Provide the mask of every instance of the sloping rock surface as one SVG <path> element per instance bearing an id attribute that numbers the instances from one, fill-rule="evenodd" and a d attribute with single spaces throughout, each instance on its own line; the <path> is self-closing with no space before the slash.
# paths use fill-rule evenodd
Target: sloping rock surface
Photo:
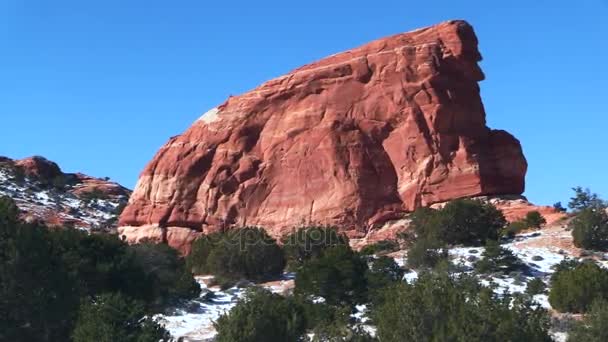
<path id="1" fill-rule="evenodd" d="M 373 226 L 401 217 L 403 213 L 420 207 L 461 197 L 488 195 L 517 195 L 523 192 L 527 165 L 519 141 L 506 131 L 488 129 L 478 83 L 485 77 L 478 65 L 481 57 L 473 28 L 465 21 L 449 21 L 430 27 L 385 38 L 304 66 L 241 95 L 233 97 L 205 114 L 185 132 L 167 142 L 143 171 L 128 205 L 119 220 L 128 239 L 141 238 L 137 227 L 150 231 L 157 227 L 164 231 L 162 239 L 168 240 L 166 229 L 187 229 L 196 233 L 207 232 L 231 225 L 261 225 L 277 237 L 296 226 L 309 223 L 334 224 L 349 232 L 365 233 Z M 175 234 L 189 241 L 190 233 Z"/>

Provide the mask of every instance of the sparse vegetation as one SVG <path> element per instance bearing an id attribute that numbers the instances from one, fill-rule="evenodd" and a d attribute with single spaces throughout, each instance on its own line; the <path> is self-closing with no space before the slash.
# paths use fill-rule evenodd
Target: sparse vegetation
<path id="1" fill-rule="evenodd" d="M 527 223 L 522 220 L 518 220 L 518 221 L 511 222 L 503 231 L 502 235 L 505 237 L 509 238 L 513 238 L 518 234 L 523 231 L 527 229 L 528 227 Z"/>
<path id="2" fill-rule="evenodd" d="M 500 246 L 499 242 L 492 240 L 488 240 L 485 246 L 485 250 L 482 255 L 484 257 L 475 264 L 475 270 L 480 273 L 492 273 L 497 272 L 508 273 L 514 271 L 523 267 L 522 262 L 509 250 Z"/>
<path id="3" fill-rule="evenodd" d="M 567 210 L 562 204 L 562 202 L 557 202 L 553 204 L 553 208 L 557 211 L 560 212 L 566 212 Z"/>
<path id="4" fill-rule="evenodd" d="M 81 194 L 79 195 L 80 199 L 86 203 L 91 204 L 96 202 L 100 200 L 106 200 L 110 197 L 106 194 L 98 188 L 94 188 L 89 191 Z"/>
<path id="5" fill-rule="evenodd" d="M 607 205 L 596 193 L 592 193 L 588 188 L 584 189 L 579 186 L 572 188 L 575 193 L 573 197 L 572 196 L 570 200 L 568 206 L 571 209 L 576 213 L 586 209 L 594 209 L 596 210 L 605 209 Z"/>
<path id="6" fill-rule="evenodd" d="M 525 230 L 532 228 L 539 229 L 546 224 L 546 219 L 537 211 L 529 211 L 525 217 L 519 220 L 511 222 L 504 228 L 502 232 L 502 236 L 509 238 L 511 238 Z"/>
<path id="7" fill-rule="evenodd" d="M 536 211 L 531 211 L 526 214 L 524 221 L 529 228 L 532 228 L 539 229 L 544 225 L 547 223 L 545 218 L 544 218 L 540 212 Z"/>

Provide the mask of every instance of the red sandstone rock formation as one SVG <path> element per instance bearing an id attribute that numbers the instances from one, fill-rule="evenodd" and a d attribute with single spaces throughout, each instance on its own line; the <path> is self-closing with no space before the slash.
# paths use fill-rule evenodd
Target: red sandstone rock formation
<path id="1" fill-rule="evenodd" d="M 173 245 L 181 245 L 195 234 L 212 230 L 224 225 L 261 225 L 277 236 L 297 225 L 310 222 L 336 224 L 346 231 L 365 234 L 369 227 L 384 223 L 418 207 L 465 196 L 520 194 L 524 191 L 524 181 L 527 165 L 518 140 L 506 132 L 488 128 L 477 82 L 485 77 L 477 64 L 482 58 L 477 48 L 477 39 L 471 26 L 464 21 L 450 21 L 431 27 L 382 39 L 302 67 L 242 95 L 231 97 L 224 103 L 205 114 L 181 135 L 170 139 L 143 171 L 128 205 L 121 217 L 122 233 L 132 241 L 142 237 L 142 232 L 159 228 L 163 239 Z M 169 227 L 181 240 L 173 243 L 168 233 Z"/>
<path id="2" fill-rule="evenodd" d="M 50 161 L 43 157 L 39 156 L 34 156 L 14 161 L 15 166 L 19 167 L 23 170 L 24 174 L 30 177 L 41 179 L 50 180 L 56 177 L 63 175 L 62 171 L 56 163 Z M 4 157 L 5 160 L 9 158 Z"/>

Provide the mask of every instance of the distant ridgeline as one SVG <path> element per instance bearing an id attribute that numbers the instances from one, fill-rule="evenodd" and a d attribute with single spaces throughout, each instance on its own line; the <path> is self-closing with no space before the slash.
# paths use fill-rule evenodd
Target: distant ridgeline
<path id="1" fill-rule="evenodd" d="M 107 178 L 96 178 L 79 173 L 64 173 L 57 164 L 42 157 L 36 156 L 19 160 L 15 160 L 5 157 L 0 157 L 0 196 L 7 196 L 13 199 L 21 211 L 21 217 L 27 221 L 41 221 L 50 226 L 63 225 L 88 230 L 100 230 L 111 231 L 115 229 L 118 216 L 128 201 L 131 191 L 117 183 L 111 181 Z"/>

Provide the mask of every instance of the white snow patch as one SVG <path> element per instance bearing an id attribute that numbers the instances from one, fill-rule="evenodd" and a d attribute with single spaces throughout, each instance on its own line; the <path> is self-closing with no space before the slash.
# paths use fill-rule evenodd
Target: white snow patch
<path id="1" fill-rule="evenodd" d="M 230 311 L 237 303 L 239 299 L 243 297 L 246 290 L 234 287 L 223 291 L 218 288 L 208 288 L 205 282 L 210 277 L 196 277 L 202 291 L 200 297 L 191 301 L 182 307 L 174 310 L 171 314 L 161 314 L 153 316 L 155 320 L 165 327 L 174 338 L 184 338 L 184 341 L 191 341 L 210 340 L 216 335 L 216 331 L 212 324 L 222 315 Z"/>
<path id="2" fill-rule="evenodd" d="M 216 107 L 211 109 L 202 115 L 197 121 L 202 121 L 208 124 L 217 120 L 219 111 L 220 110 Z"/>

